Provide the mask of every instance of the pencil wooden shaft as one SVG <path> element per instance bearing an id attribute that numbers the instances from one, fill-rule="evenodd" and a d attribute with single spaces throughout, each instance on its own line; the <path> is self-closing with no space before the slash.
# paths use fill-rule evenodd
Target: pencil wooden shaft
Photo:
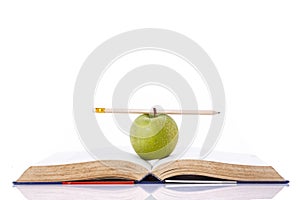
<path id="1" fill-rule="evenodd" d="M 212 115 L 219 114 L 219 112 L 211 110 L 157 110 L 157 114 L 177 114 L 196 115 Z M 137 114 L 152 113 L 153 111 L 149 109 L 121 109 L 115 108 L 117 109 L 107 108 L 95 108 L 94 112 L 95 111 L 97 113 L 121 113 L 127 114 L 125 113 L 132 114 Z"/>

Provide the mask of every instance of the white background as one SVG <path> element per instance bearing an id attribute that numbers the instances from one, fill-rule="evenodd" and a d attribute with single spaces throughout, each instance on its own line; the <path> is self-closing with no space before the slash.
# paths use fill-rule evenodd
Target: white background
<path id="1" fill-rule="evenodd" d="M 74 84 L 82 63 L 95 48 L 107 39 L 117 34 L 137 28 L 161 28 L 173 30 L 188 36 L 204 48 L 216 65 L 224 84 L 227 103 L 227 115 L 222 137 L 217 146 L 217 150 L 237 152 L 245 152 L 255 154 L 279 171 L 285 178 L 291 181 L 290 186 L 279 193 L 275 199 L 285 199 L 299 196 L 299 166 L 296 162 L 299 158 L 299 129 L 300 97 L 299 93 L 300 41 L 300 4 L 296 1 L 174 1 L 127 1 L 102 1 L 52 1 L 46 4 L 39 1 L 0 1 L 0 111 L 1 195 L 10 199 L 21 199 L 25 198 L 10 184 L 29 166 L 58 151 L 77 150 L 83 149 L 75 129 L 72 110 Z"/>

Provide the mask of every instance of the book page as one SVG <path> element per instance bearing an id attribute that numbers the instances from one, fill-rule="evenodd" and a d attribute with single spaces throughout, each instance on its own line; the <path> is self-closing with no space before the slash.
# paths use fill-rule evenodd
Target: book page
<path id="1" fill-rule="evenodd" d="M 108 149 L 99 149 L 99 153 L 97 157 L 96 157 L 85 151 L 78 151 L 62 152 L 58 152 L 47 158 L 37 163 L 36 165 L 41 166 L 50 165 L 69 164 L 73 163 L 86 162 L 98 160 L 120 160 L 129 161 L 136 164 L 140 165 L 144 167 L 149 171 L 151 171 L 152 165 L 148 162 L 140 158 L 136 155 L 135 155 L 125 152 L 118 153 L 112 152 Z"/>
<path id="2" fill-rule="evenodd" d="M 225 163 L 232 164 L 253 165 L 258 166 L 266 166 L 267 164 L 262 161 L 257 157 L 255 155 L 245 154 L 233 153 L 227 152 L 213 151 L 203 160 L 212 161 Z M 191 148 L 181 156 L 172 154 L 172 155 L 166 158 L 153 162 L 153 168 L 162 164 L 165 163 L 169 162 L 173 160 L 190 159 L 199 159 L 200 157 L 200 150 L 196 148 Z"/>
<path id="3" fill-rule="evenodd" d="M 173 160 L 184 159 L 200 159 L 200 150 L 196 148 L 192 148 L 185 152 L 183 156 L 177 155 L 172 154 L 172 155 L 160 160 L 154 160 L 146 161 L 142 159 L 136 155 L 125 152 L 121 154 L 112 154 L 109 150 L 101 149 L 101 159 L 97 159 L 87 152 L 85 151 L 80 151 L 60 152 L 56 153 L 49 157 L 37 163 L 36 165 L 42 166 L 49 165 L 68 164 L 81 162 L 85 162 L 99 160 L 122 160 L 129 161 L 144 167 L 149 171 L 155 167 Z M 247 154 L 232 153 L 228 152 L 213 151 L 209 156 L 207 156 L 204 160 L 220 162 L 234 164 L 255 165 L 260 166 L 266 166 L 267 164 L 262 161 L 257 157 L 253 155 Z"/>

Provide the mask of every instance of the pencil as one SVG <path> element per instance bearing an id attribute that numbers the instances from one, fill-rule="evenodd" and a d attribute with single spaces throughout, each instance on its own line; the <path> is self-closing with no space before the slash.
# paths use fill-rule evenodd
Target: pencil
<path id="1" fill-rule="evenodd" d="M 182 115 L 214 115 L 219 114 L 221 113 L 213 110 L 158 110 L 155 108 L 153 108 L 153 111 L 149 109 L 133 109 L 111 108 L 95 108 L 94 111 L 96 113 L 111 113 L 130 114 L 143 114 L 147 113 L 162 114 L 172 114 L 177 115 L 175 114 Z"/>

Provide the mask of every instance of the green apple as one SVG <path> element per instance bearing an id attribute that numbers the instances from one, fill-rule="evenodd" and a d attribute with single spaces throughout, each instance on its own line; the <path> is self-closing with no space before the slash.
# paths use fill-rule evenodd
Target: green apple
<path id="1" fill-rule="evenodd" d="M 176 122 L 169 116 L 165 114 L 143 114 L 136 118 L 131 127 L 130 132 L 130 140 L 133 147 L 135 151 L 141 158 L 145 160 L 160 159 L 166 157 L 171 154 L 175 147 L 177 143 L 178 139 L 178 128 Z"/>

